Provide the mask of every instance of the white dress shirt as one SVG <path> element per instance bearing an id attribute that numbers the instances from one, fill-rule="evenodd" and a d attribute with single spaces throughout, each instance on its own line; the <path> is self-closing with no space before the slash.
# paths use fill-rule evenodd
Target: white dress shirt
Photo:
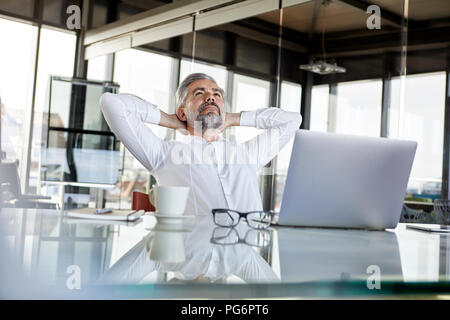
<path id="1" fill-rule="evenodd" d="M 240 125 L 265 129 L 263 133 L 252 139 L 243 143 L 231 142 L 221 138 L 213 142 L 207 142 L 199 136 L 187 136 L 187 142 L 173 141 L 165 141 L 156 136 L 145 123 L 159 124 L 161 115 L 159 109 L 154 105 L 131 94 L 118 94 L 104 93 L 100 101 L 101 109 L 107 122 L 114 133 L 145 168 L 147 168 L 156 179 L 159 185 L 170 186 L 187 186 L 191 188 L 190 194 L 185 211 L 185 215 L 210 215 L 213 208 L 227 208 L 243 211 L 262 210 L 262 203 L 258 185 L 257 171 L 274 158 L 293 136 L 300 125 L 302 119 L 299 113 L 289 112 L 276 108 L 265 108 L 252 111 L 241 112 Z"/>

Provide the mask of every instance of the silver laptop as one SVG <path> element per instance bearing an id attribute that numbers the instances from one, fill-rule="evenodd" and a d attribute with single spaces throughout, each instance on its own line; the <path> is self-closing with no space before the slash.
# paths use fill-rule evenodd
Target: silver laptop
<path id="1" fill-rule="evenodd" d="M 417 146 L 417 142 L 382 138 L 378 138 L 298 130 L 296 133 L 278 221 L 278 225 L 286 225 L 318 227 L 376 229 L 395 228 L 399 220 L 409 177 Z"/>

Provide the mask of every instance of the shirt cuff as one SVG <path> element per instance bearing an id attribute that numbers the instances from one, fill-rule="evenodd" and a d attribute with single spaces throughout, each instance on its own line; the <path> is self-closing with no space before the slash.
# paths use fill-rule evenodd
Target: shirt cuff
<path id="1" fill-rule="evenodd" d="M 142 120 L 148 123 L 155 124 L 159 124 L 161 117 L 161 113 L 159 109 L 153 104 L 137 96 L 130 94 L 125 93 L 117 95 L 122 98 L 122 100 L 125 105 L 130 104 L 134 104 L 137 112 L 141 117 Z"/>
<path id="2" fill-rule="evenodd" d="M 241 113 L 240 122 L 240 126 L 255 127 L 256 127 L 256 120 L 257 112 L 256 110 L 254 111 L 244 111 Z"/>

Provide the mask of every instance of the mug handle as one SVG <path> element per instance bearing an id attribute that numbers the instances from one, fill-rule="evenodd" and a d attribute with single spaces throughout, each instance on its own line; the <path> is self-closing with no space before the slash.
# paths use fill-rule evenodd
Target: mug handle
<path id="1" fill-rule="evenodd" d="M 148 194 L 149 199 L 151 204 L 156 208 L 155 197 L 154 193 L 155 189 L 154 187 L 153 187 Z"/>

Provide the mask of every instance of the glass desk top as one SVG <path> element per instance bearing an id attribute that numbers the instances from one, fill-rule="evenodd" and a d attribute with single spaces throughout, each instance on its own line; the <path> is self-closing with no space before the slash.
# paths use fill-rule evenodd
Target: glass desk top
<path id="1" fill-rule="evenodd" d="M 65 217 L 61 211 L 34 209 L 1 209 L 0 218 L 1 298 L 56 298 L 63 299 L 94 298 L 98 299 L 173 298 L 179 299 L 204 298 L 232 299 L 237 298 L 291 298 L 388 297 L 397 295 L 444 297 L 450 296 L 450 235 L 424 232 L 407 229 L 405 224 L 399 224 L 395 230 L 375 231 L 339 229 L 289 227 L 273 227 L 265 231 L 251 230 L 244 221 L 234 229 L 221 228 L 214 224 L 211 215 L 184 219 L 183 224 L 173 225 L 158 224 L 154 216 L 146 215 L 135 223 L 114 223 L 83 220 Z"/>

